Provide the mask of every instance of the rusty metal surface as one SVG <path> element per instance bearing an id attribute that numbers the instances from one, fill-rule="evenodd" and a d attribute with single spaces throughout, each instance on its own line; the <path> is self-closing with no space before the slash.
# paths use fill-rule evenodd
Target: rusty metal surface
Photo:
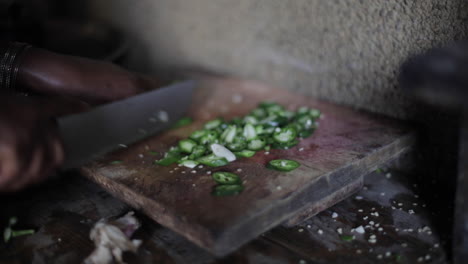
<path id="1" fill-rule="evenodd" d="M 142 228 L 134 236 L 145 241 L 137 255 L 124 254 L 128 263 L 173 263 L 177 264 L 228 263 L 238 264 L 243 263 L 310 263 L 392 263 L 446 263 L 445 242 L 439 240 L 439 234 L 431 223 L 430 214 L 424 200 L 418 194 L 418 190 L 410 180 L 415 176 L 393 171 L 379 173 L 374 173 L 366 177 L 362 191 L 299 225 L 290 228 L 279 227 L 261 236 L 232 254 L 222 259 L 217 259 L 177 234 L 157 224 L 142 214 L 136 214 L 143 223 Z M 62 179 L 56 179 L 34 189 L 12 196 L 2 196 L 0 202 L 2 210 L 0 214 L 1 224 L 5 224 L 7 217 L 14 215 L 19 217 L 18 227 L 32 227 L 38 230 L 36 234 L 26 237 L 15 238 L 9 244 L 0 243 L 0 263 L 80 263 L 92 251 L 93 243 L 88 237 L 90 228 L 98 219 L 126 213 L 130 208 L 123 203 L 112 197 L 95 184 L 77 175 L 62 175 Z M 340 227 L 343 235 L 355 235 L 354 241 L 343 241 L 338 231 Z M 359 234 L 350 230 L 361 225 L 367 227 L 364 234 Z M 370 239 L 372 234 L 376 236 L 375 243 Z"/>

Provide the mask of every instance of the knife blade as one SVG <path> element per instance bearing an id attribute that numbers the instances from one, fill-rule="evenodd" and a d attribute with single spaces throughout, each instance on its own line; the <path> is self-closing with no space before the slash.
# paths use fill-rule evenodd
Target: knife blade
<path id="1" fill-rule="evenodd" d="M 104 154 L 147 137 L 170 127 L 178 120 L 184 116 L 190 104 L 195 85 L 195 81 L 186 81 L 161 88 L 120 101 L 101 106 L 87 112 L 63 117 L 58 119 L 59 129 L 64 145 L 66 158 L 62 169 L 69 169 L 78 167 Z"/>

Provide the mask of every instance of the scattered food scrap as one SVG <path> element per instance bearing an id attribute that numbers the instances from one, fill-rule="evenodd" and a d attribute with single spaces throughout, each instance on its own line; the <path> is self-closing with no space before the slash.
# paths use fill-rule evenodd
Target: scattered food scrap
<path id="1" fill-rule="evenodd" d="M 8 225 L 4 230 L 4 234 L 3 232 L 4 237 L 4 241 L 5 243 L 9 242 L 10 239 L 21 236 L 34 234 L 36 232 L 32 229 L 22 230 L 16 230 L 12 229 L 12 225 L 13 227 L 17 222 L 17 218 L 15 217 L 10 217 L 8 224 Z"/>
<path id="2" fill-rule="evenodd" d="M 102 219 L 96 223 L 90 233 L 90 238 L 95 242 L 95 249 L 88 258 L 85 259 L 84 263 L 89 264 L 107 264 L 115 262 L 118 263 L 124 263 L 122 259 L 122 252 L 129 251 L 136 253 L 142 241 L 140 240 L 130 240 L 131 237 L 140 226 L 139 221 L 133 216 L 134 212 L 129 212 L 124 216 L 113 221 L 110 221 L 106 219 Z"/>

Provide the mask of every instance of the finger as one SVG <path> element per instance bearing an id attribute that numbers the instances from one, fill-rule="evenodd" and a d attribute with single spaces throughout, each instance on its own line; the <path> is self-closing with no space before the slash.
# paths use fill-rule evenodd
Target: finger
<path id="1" fill-rule="evenodd" d="M 17 154 L 15 152 L 13 147 L 5 145 L 0 145 L 0 191 L 8 191 L 8 186 L 17 179 L 18 174 L 19 170 L 19 166 L 17 158 Z"/>
<path id="2" fill-rule="evenodd" d="M 37 144 L 36 146 L 32 146 L 32 151 L 31 149 L 32 154 L 28 164 L 21 166 L 20 165 L 21 171 L 18 171 L 18 177 L 13 181 L 12 181 L 6 186 L 9 191 L 16 191 L 21 189 L 32 182 L 37 176 L 41 171 L 44 162 L 45 156 L 44 158 L 45 152 L 42 144 Z"/>
<path id="3" fill-rule="evenodd" d="M 39 174 L 34 178 L 34 182 L 39 182 L 51 176 L 59 167 L 63 163 L 64 159 L 64 152 L 62 143 L 59 137 L 54 133 L 52 132 L 48 135 L 47 144 L 45 147 L 46 154 L 48 154 L 44 156 L 47 158 L 44 162 L 41 170 Z"/>
<path id="4" fill-rule="evenodd" d="M 51 142 L 52 146 L 51 149 L 52 149 L 54 165 L 57 167 L 61 166 L 65 160 L 65 153 L 63 143 L 60 138 L 56 137 L 54 137 Z"/>
<path id="5" fill-rule="evenodd" d="M 31 157 L 28 161 L 28 163 L 22 166 L 23 170 L 22 177 L 9 185 L 8 188 L 12 190 L 17 190 L 23 188 L 28 185 L 34 184 L 42 181 L 52 174 L 64 160 L 64 152 L 62 144 L 58 134 L 57 126 L 52 122 L 47 125 L 43 123 L 37 127 L 37 131 L 35 134 L 35 146 L 32 146 Z"/>
<path id="6" fill-rule="evenodd" d="M 44 165 L 50 162 L 50 155 L 48 152 L 47 147 L 49 139 L 49 130 L 48 126 L 51 126 L 43 122 L 39 122 L 34 128 L 35 133 L 29 136 L 29 140 L 24 142 L 17 149 L 19 154 L 18 158 L 19 162 L 19 175 L 16 180 L 10 183 L 7 187 L 10 191 L 18 190 L 32 183 L 37 181 L 37 179 L 41 177 Z"/>
<path id="7" fill-rule="evenodd" d="M 44 129 L 45 125 L 43 122 L 36 122 L 36 125 L 31 125 L 30 128 L 18 131 L 16 141 L 16 146 L 14 146 L 15 156 L 14 156 L 17 163 L 17 169 L 15 177 L 14 175 L 14 180 L 4 186 L 10 191 L 14 191 L 20 189 L 40 171 L 44 157 L 43 146 L 46 134 Z"/>
<path id="8" fill-rule="evenodd" d="M 65 157 L 65 153 L 63 143 L 61 138 L 59 132 L 58 126 L 56 122 L 49 122 L 46 129 L 45 130 L 45 141 L 47 144 L 47 146 L 51 155 L 51 164 L 52 164 L 56 167 L 60 166 L 64 161 Z"/>

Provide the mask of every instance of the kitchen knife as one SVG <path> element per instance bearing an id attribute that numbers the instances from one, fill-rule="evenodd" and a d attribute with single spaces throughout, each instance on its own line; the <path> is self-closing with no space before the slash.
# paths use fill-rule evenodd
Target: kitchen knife
<path id="1" fill-rule="evenodd" d="M 178 83 L 120 101 L 98 107 L 87 112 L 59 118 L 58 122 L 60 134 L 64 143 L 66 158 L 63 169 L 76 168 L 106 153 L 135 142 L 170 127 L 178 120 L 184 116 L 190 104 L 195 85 L 194 80 Z"/>

